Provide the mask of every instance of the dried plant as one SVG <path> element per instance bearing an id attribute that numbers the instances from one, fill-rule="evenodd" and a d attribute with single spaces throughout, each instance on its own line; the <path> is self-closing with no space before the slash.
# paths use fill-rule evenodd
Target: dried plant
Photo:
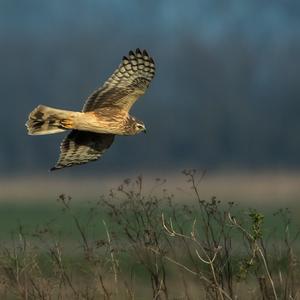
<path id="1" fill-rule="evenodd" d="M 243 209 L 233 202 L 224 204 L 214 197 L 207 201 L 200 197 L 199 185 L 206 173 L 199 174 L 194 170 L 184 170 L 184 174 L 193 192 L 194 200 L 188 204 L 182 202 L 164 189 L 165 180 L 156 179 L 153 189 L 145 194 L 143 190 L 143 180 L 141 176 L 133 180 L 127 178 L 120 186 L 91 204 L 84 218 L 74 207 L 71 198 L 64 195 L 59 196 L 58 201 L 63 211 L 63 217 L 71 219 L 77 235 L 68 239 L 60 235 L 51 222 L 38 227 L 34 232 L 28 232 L 21 225 L 12 241 L 1 245 L 0 268 L 0 299 L 183 299 L 299 299 L 300 271 L 298 258 L 299 250 L 299 235 L 293 226 L 290 210 L 279 210 L 273 217 L 256 210 Z M 264 222 L 268 218 L 276 218 L 277 231 L 271 231 Z"/>

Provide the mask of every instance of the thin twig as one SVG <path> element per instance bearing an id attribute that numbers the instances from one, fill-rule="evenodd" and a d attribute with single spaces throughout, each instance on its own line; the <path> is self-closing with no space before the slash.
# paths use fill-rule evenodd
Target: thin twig
<path id="1" fill-rule="evenodd" d="M 118 282 L 117 266 L 118 264 L 114 256 L 114 249 L 112 247 L 111 243 L 111 239 L 109 231 L 106 224 L 105 220 L 102 220 L 103 223 L 105 228 L 108 242 L 110 251 L 111 261 L 113 269 L 114 274 L 114 278 L 116 285 Z"/>

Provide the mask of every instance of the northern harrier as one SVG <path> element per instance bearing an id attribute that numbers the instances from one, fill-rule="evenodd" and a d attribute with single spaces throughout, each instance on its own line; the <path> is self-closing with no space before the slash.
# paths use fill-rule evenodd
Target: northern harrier
<path id="1" fill-rule="evenodd" d="M 96 160 L 110 147 L 114 140 L 115 135 L 133 135 L 146 131 L 145 124 L 129 114 L 131 107 L 140 96 L 144 94 L 155 74 L 155 65 L 153 60 L 144 49 L 142 53 L 139 48 L 135 52 L 130 51 L 128 57 L 124 56 L 120 65 L 117 69 L 105 83 L 88 97 L 84 105 L 82 112 L 77 112 L 58 109 L 53 108 L 42 105 L 37 106 L 30 114 L 26 124 L 29 135 L 40 135 L 51 134 L 69 130 L 71 131 L 62 142 L 60 148 L 60 154 L 57 164 L 50 170 L 54 170 L 81 164 Z"/>

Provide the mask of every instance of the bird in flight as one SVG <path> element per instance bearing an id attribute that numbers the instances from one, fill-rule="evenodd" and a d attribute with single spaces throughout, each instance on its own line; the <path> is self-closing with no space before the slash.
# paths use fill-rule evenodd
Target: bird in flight
<path id="1" fill-rule="evenodd" d="M 110 147 L 113 142 L 116 135 L 133 135 L 146 131 L 144 123 L 129 114 L 130 109 L 137 99 L 144 94 L 155 74 L 155 65 L 153 60 L 148 54 L 146 50 L 136 49 L 136 52 L 130 51 L 127 57 L 124 56 L 122 62 L 116 70 L 101 87 L 94 91 L 87 99 L 81 112 L 58 109 L 42 105 L 37 106 L 29 115 L 26 125 L 29 135 L 43 135 L 56 133 L 71 130 L 62 142 L 60 148 L 60 155 L 56 165 L 50 170 L 55 170 L 82 164 L 96 160 L 101 157 L 106 150 Z"/>

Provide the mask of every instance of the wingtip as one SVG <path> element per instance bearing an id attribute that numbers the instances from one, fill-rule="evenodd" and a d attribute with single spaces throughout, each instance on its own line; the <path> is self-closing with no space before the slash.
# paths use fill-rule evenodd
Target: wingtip
<path id="1" fill-rule="evenodd" d="M 129 57 L 123 56 L 123 61 L 125 62 L 129 61 L 134 58 L 137 57 L 142 57 L 147 60 L 151 63 L 155 64 L 155 63 L 152 57 L 151 57 L 146 49 L 141 50 L 140 48 L 136 48 L 136 51 L 130 50 L 128 56 Z"/>
<path id="2" fill-rule="evenodd" d="M 143 56 L 149 57 L 149 54 L 148 53 L 144 48 L 143 52 Z"/>
<path id="3" fill-rule="evenodd" d="M 128 57 L 124 56 L 123 57 L 122 63 L 125 65 L 127 65 L 129 63 L 130 59 Z"/>
<path id="4" fill-rule="evenodd" d="M 49 171 L 51 172 L 61 169 L 60 167 L 55 166 L 51 168 L 50 169 Z"/>

